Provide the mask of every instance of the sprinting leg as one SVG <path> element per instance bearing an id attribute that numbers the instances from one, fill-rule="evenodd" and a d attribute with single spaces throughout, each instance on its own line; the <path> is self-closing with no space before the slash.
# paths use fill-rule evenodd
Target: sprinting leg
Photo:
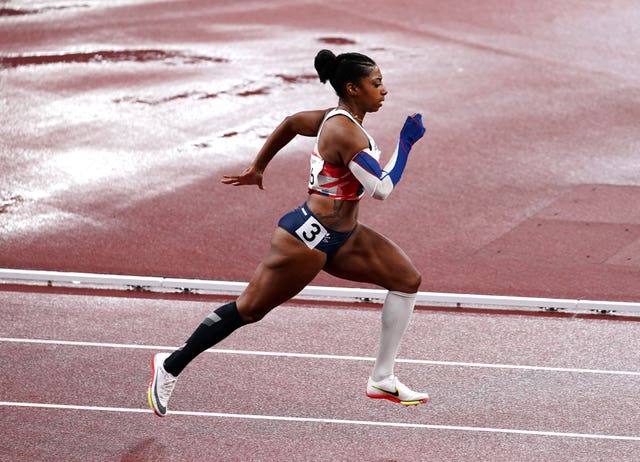
<path id="1" fill-rule="evenodd" d="M 188 364 L 198 355 L 221 341 L 238 328 L 245 324 L 238 313 L 235 301 L 220 307 L 207 316 L 189 338 L 184 345 L 172 353 L 164 362 L 165 371 L 177 377 Z"/>
<path id="2" fill-rule="evenodd" d="M 247 287 L 236 301 L 221 306 L 203 320 L 183 346 L 171 354 L 159 353 L 154 356 L 152 363 L 152 376 L 148 391 L 149 405 L 159 417 L 167 414 L 167 403 L 174 388 L 179 374 L 198 355 L 219 342 L 243 325 L 260 320 L 275 307 L 294 296 L 319 273 L 326 260 L 326 254 L 310 248 L 281 228 L 277 228 L 273 235 L 270 250 L 259 266 Z"/>
<path id="3" fill-rule="evenodd" d="M 162 417 L 166 415 L 168 401 L 177 381 L 178 376 L 187 365 L 199 354 L 221 341 L 238 328 L 245 324 L 238 313 L 236 302 L 231 302 L 220 307 L 207 316 L 189 338 L 184 345 L 171 354 L 165 353 L 157 353 L 152 359 L 152 376 L 148 390 L 148 399 L 150 406 L 157 415 Z"/>
<path id="4" fill-rule="evenodd" d="M 428 394 L 415 392 L 404 385 L 394 376 L 394 364 L 399 346 L 410 319 L 415 303 L 416 295 L 390 291 L 385 299 L 383 306 L 381 318 L 382 318 L 379 348 L 373 370 L 367 384 L 367 389 L 366 393 L 368 397 L 378 399 L 385 399 L 405 405 L 415 405 L 428 402 Z"/>
<path id="5" fill-rule="evenodd" d="M 420 275 L 404 252 L 395 244 L 387 238 L 361 223 L 344 246 L 340 249 L 324 269 L 332 275 L 350 280 L 376 284 L 389 290 L 382 311 L 382 324 L 379 348 L 373 370 L 368 382 L 366 393 L 368 397 L 386 399 L 406 405 L 413 405 L 427 402 L 428 394 L 414 392 L 400 382 L 394 375 L 394 364 L 399 345 L 407 326 L 415 304 L 416 294 L 421 282 Z"/>
<path id="6" fill-rule="evenodd" d="M 370 377 L 375 381 L 381 381 L 393 375 L 394 373 L 394 363 L 401 340 L 409 322 L 415 304 L 416 294 L 408 294 L 400 292 L 389 291 L 384 302 L 381 315 L 381 325 L 380 342 L 375 364 Z"/>

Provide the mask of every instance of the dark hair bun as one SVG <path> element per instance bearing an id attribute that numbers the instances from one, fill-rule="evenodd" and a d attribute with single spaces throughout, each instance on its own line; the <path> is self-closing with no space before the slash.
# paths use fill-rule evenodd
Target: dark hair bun
<path id="1" fill-rule="evenodd" d="M 337 67 L 337 59 L 335 54 L 329 50 L 324 49 L 319 51 L 315 58 L 314 63 L 315 68 L 322 83 L 326 83 L 326 81 L 331 79 Z"/>

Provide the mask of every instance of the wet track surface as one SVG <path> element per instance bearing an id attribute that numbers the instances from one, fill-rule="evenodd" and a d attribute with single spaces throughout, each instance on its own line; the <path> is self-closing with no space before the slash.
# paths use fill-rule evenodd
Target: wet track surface
<path id="1" fill-rule="evenodd" d="M 361 218 L 400 243 L 425 276 L 423 290 L 632 301 L 639 300 L 640 231 L 638 167 L 639 10 L 634 2 L 538 2 L 534 8 L 524 1 L 507 6 L 499 2 L 428 2 L 418 9 L 413 3 L 354 2 L 348 13 L 330 2 L 231 2 L 65 1 L 61 2 L 5 2 L 0 19 L 2 105 L 0 211 L 0 267 L 183 277 L 245 281 L 252 275 L 279 215 L 303 201 L 311 140 L 297 140 L 276 158 L 266 174 L 266 191 L 228 188 L 218 182 L 222 174 L 241 170 L 250 161 L 268 133 L 287 113 L 336 104 L 334 94 L 315 79 L 311 60 L 320 47 L 371 54 L 381 66 L 390 94 L 381 113 L 368 115 L 366 125 L 388 153 L 407 112 L 423 111 L 429 134 L 416 146 L 401 186 L 386 203 L 364 200 Z M 317 284 L 348 284 L 322 275 Z"/>
<path id="2" fill-rule="evenodd" d="M 543 1 L 405 1 L 327 1 L 27 0 L 0 2 L 0 268 L 8 268 L 239 281 L 247 281 L 269 245 L 269 237 L 280 215 L 304 201 L 311 139 L 297 139 L 275 158 L 264 176 L 266 189 L 225 187 L 219 181 L 224 173 L 238 173 L 249 163 L 271 130 L 289 113 L 336 105 L 333 90 L 318 83 L 312 59 L 320 48 L 368 53 L 380 65 L 389 94 L 381 111 L 366 116 L 365 125 L 388 157 L 407 113 L 422 112 L 428 135 L 415 146 L 400 186 L 386 202 L 363 199 L 360 218 L 402 245 L 423 275 L 423 291 L 640 302 L 640 8 L 635 0 Z M 230 351 L 204 354 L 181 381 L 171 407 L 177 414 L 157 420 L 146 407 L 145 394 L 152 352 L 178 345 L 217 300 L 66 294 L 4 288 L 0 293 L 0 360 L 12 370 L 0 378 L 1 459 L 20 460 L 301 460 L 638 461 L 638 323 L 599 319 L 418 311 L 401 350 L 399 368 L 408 385 L 424 385 L 433 397 L 428 405 L 408 410 L 365 399 L 363 389 L 377 337 L 379 312 L 350 305 L 289 304 L 219 346 Z M 358 286 L 323 274 L 314 285 Z"/>

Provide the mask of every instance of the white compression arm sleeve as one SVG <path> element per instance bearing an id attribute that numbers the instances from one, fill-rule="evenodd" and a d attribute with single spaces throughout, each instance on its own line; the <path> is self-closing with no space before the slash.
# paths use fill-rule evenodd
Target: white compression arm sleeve
<path id="1" fill-rule="evenodd" d="M 364 188 L 366 192 L 376 199 L 383 200 L 387 198 L 393 190 L 395 185 L 391 177 L 386 170 L 383 170 L 377 160 L 369 154 L 369 150 L 365 150 L 358 153 L 349 163 L 348 167 Z M 391 163 L 395 160 L 392 158 L 389 163 Z"/>
<path id="2" fill-rule="evenodd" d="M 422 137 L 425 131 L 420 113 L 408 117 L 401 131 L 399 139 L 393 154 L 383 170 L 378 161 L 371 155 L 369 150 L 359 151 L 347 165 L 350 170 L 363 186 L 366 192 L 376 199 L 384 200 L 389 196 L 400 179 L 407 163 L 409 153 L 414 143 Z"/>

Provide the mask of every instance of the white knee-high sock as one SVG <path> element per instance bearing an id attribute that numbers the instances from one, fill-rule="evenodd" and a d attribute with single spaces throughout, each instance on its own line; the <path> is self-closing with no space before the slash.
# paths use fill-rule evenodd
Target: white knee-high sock
<path id="1" fill-rule="evenodd" d="M 401 339 L 407 327 L 414 308 L 417 293 L 410 294 L 393 291 L 389 291 L 385 299 L 382 310 L 381 319 L 381 331 L 379 348 L 371 376 L 374 381 L 380 381 L 394 374 L 394 363 Z"/>

